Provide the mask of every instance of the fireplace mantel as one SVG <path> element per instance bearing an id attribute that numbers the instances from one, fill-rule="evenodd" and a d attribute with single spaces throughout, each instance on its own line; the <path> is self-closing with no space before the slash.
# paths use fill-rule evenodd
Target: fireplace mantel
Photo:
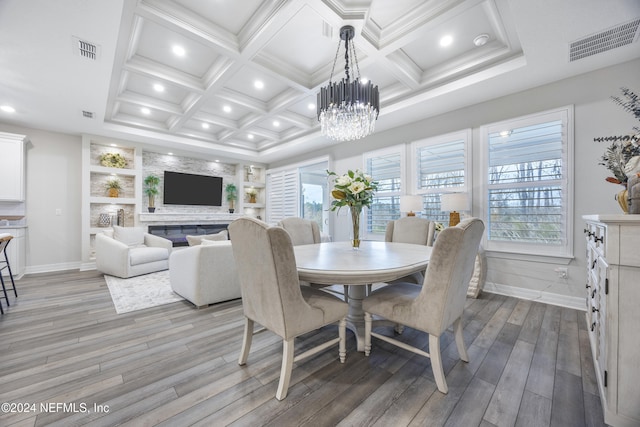
<path id="1" fill-rule="evenodd" d="M 205 224 L 228 223 L 245 215 L 237 213 L 230 214 L 232 213 L 139 213 L 138 221 L 142 225 L 148 225 L 155 224 L 159 225 L 166 224 Z"/>

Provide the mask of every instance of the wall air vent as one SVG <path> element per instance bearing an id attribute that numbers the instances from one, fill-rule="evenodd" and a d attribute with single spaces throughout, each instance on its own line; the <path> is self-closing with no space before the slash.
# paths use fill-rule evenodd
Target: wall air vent
<path id="1" fill-rule="evenodd" d="M 586 37 L 582 39 L 575 41 L 570 44 L 570 62 L 594 55 L 632 43 L 638 38 L 640 23 L 640 17 L 634 20 Z"/>
<path id="2" fill-rule="evenodd" d="M 94 113 L 89 111 L 83 110 L 82 113 L 82 115 L 84 118 L 93 119 L 94 115 Z"/>
<path id="3" fill-rule="evenodd" d="M 98 45 L 81 39 L 77 37 L 72 37 L 72 43 L 73 51 L 74 55 L 80 56 L 82 58 L 95 61 L 99 60 L 101 51 L 101 47 Z"/>

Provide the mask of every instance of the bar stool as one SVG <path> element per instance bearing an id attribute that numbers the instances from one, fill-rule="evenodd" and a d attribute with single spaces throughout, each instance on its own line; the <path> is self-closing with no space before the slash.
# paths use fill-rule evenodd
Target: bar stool
<path id="1" fill-rule="evenodd" d="M 8 290 L 13 290 L 16 298 L 18 296 L 17 291 L 7 254 L 7 247 L 9 243 L 13 238 L 12 234 L 4 233 L 0 233 L 0 252 L 4 254 L 4 261 L 0 259 L 0 282 L 2 286 L 4 297 L 7 303 L 7 307 L 11 306 L 10 305 L 9 298 L 7 293 L 7 289 L 5 285 L 4 279 L 2 276 L 2 272 L 5 268 L 8 269 L 10 279 L 13 287 Z M 0 314 L 4 314 L 1 302 L 0 303 Z"/>

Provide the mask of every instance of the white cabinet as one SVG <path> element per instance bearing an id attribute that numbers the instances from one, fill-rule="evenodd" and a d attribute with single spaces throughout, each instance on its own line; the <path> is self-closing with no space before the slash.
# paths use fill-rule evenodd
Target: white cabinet
<path id="1" fill-rule="evenodd" d="M 10 266 L 14 279 L 19 279 L 24 275 L 25 271 L 26 245 L 26 227 L 9 228 L 3 227 L 0 229 L 0 233 L 6 233 L 10 234 L 14 237 L 9 243 L 7 247 L 7 254 Z M 8 276 L 9 272 L 7 268 L 1 271 L 3 276 Z M 2 257 L 2 261 L 4 261 L 4 254 L 0 254 Z"/>
<path id="2" fill-rule="evenodd" d="M 25 148 L 27 140 L 25 135 L 12 134 L 0 132 L 0 201 L 10 201 L 21 202 L 25 200 Z"/>
<path id="3" fill-rule="evenodd" d="M 587 264 L 588 269 L 586 285 L 587 321 L 594 364 L 606 423 L 613 426 L 640 426 L 640 215 L 590 215 L 582 217 L 586 222 L 585 233 L 587 240 Z"/>

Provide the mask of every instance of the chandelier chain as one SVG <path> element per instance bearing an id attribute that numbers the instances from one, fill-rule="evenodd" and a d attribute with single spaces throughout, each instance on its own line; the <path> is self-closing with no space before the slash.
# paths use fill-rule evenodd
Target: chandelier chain
<path id="1" fill-rule="evenodd" d="M 329 83 L 331 83 L 335 68 L 337 61 L 338 56 L 341 44 L 341 41 L 339 41 L 338 45 L 334 59 L 332 69 L 330 76 Z"/>
<path id="2" fill-rule="evenodd" d="M 352 55 L 353 61 L 351 62 L 355 62 L 356 67 L 357 75 L 356 79 L 359 80 L 360 78 L 360 74 L 359 65 L 355 49 L 354 43 L 352 41 L 351 45 Z"/>

